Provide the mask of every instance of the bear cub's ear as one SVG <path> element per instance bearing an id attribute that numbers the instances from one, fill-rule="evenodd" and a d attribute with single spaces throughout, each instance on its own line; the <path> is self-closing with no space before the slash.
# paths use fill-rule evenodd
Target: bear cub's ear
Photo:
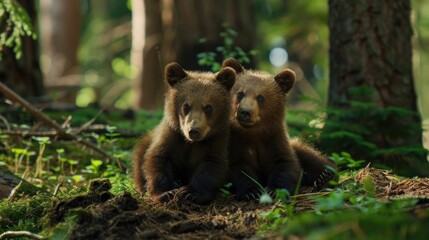
<path id="1" fill-rule="evenodd" d="M 277 83 L 280 87 L 283 94 L 286 94 L 293 86 L 296 78 L 295 74 L 292 70 L 288 69 L 286 69 L 281 72 L 277 74 L 274 78 Z"/>
<path id="2" fill-rule="evenodd" d="M 240 63 L 239 61 L 234 58 L 228 58 L 224 60 L 222 64 L 222 68 L 229 67 L 230 67 L 235 70 L 236 73 L 239 74 L 245 71 L 244 70 L 243 66 Z"/>
<path id="3" fill-rule="evenodd" d="M 188 75 L 185 71 L 178 63 L 174 62 L 173 62 L 166 65 L 165 70 L 165 78 L 170 86 L 172 87 L 188 76 Z"/>
<path id="4" fill-rule="evenodd" d="M 235 70 L 229 67 L 225 67 L 218 72 L 215 77 L 215 82 L 217 82 L 224 86 L 227 91 L 230 91 L 234 84 L 236 79 L 236 74 Z"/>

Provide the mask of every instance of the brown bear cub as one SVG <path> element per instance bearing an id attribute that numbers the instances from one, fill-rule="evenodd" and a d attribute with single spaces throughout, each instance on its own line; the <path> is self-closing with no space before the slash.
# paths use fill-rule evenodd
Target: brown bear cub
<path id="1" fill-rule="evenodd" d="M 329 171 L 325 170 L 325 165 L 335 166 L 329 160 L 318 151 L 296 139 L 290 141 L 287 135 L 287 128 L 284 120 L 285 112 L 285 95 L 293 86 L 295 79 L 295 73 L 288 69 L 282 71 L 275 76 L 259 71 L 245 70 L 237 60 L 230 58 L 223 61 L 223 67 L 232 67 L 238 75 L 232 90 L 232 122 L 229 147 L 230 177 L 236 192 L 237 200 L 248 200 L 259 196 L 261 189 L 255 184 L 255 180 L 272 192 L 276 189 L 286 189 L 292 195 L 297 187 L 301 172 L 303 172 L 302 185 L 314 185 L 317 189 L 326 184 L 333 176 L 329 175 Z"/>
<path id="2" fill-rule="evenodd" d="M 177 194 L 199 204 L 206 204 L 214 198 L 216 192 L 226 180 L 228 167 L 227 154 L 227 148 L 230 124 L 230 112 L 231 106 L 230 91 L 235 82 L 236 74 L 232 68 L 224 68 L 216 74 L 186 71 L 177 63 L 169 63 L 165 69 L 165 77 L 169 86 L 165 99 L 164 116 L 160 124 L 151 132 L 140 140 L 135 147 L 133 162 L 133 178 L 138 191 L 144 193 L 146 188 L 150 195 L 158 201 L 167 201 Z"/>

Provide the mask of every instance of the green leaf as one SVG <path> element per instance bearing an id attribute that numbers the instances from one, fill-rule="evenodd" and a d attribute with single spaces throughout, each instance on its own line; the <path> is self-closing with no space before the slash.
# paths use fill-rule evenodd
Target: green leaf
<path id="1" fill-rule="evenodd" d="M 96 167 L 98 167 L 102 165 L 103 163 L 104 162 L 100 160 L 96 160 L 92 159 L 91 162 L 92 165 Z"/>

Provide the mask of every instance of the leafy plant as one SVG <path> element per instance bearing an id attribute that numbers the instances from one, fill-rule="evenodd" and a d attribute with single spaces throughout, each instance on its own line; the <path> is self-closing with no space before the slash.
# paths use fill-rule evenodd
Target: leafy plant
<path id="1" fill-rule="evenodd" d="M 334 153 L 330 156 L 330 159 L 334 161 L 337 165 L 339 167 L 346 167 L 349 169 L 354 169 L 361 168 L 365 162 L 364 160 L 354 160 L 349 153 L 345 152 L 341 152 L 340 154 Z"/>
<path id="2" fill-rule="evenodd" d="M 33 29 L 29 16 L 16 0 L 2 0 L 0 3 L 0 27 L 2 28 L 2 32 L 0 34 L 0 61 L 2 58 L 3 46 L 7 47 L 12 48 L 15 54 L 16 59 L 20 59 L 22 56 L 22 37 L 28 36 L 34 39 L 36 38 L 36 34 Z"/>
<path id="3" fill-rule="evenodd" d="M 271 211 L 262 213 L 261 216 L 265 218 L 268 222 L 268 223 L 261 225 L 261 232 L 274 230 L 279 228 L 282 224 L 283 226 L 295 218 L 295 208 L 297 201 L 296 195 L 298 194 L 299 188 L 302 180 L 303 172 L 301 172 L 298 181 L 297 186 L 294 193 L 294 196 L 291 196 L 289 192 L 285 189 L 275 189 L 275 199 L 279 200 L 282 204 L 277 207 Z M 271 200 L 270 204 L 273 201 Z"/>
<path id="4" fill-rule="evenodd" d="M 221 68 L 221 63 L 217 62 L 218 56 L 222 59 L 231 58 L 235 58 L 242 63 L 250 63 L 250 55 L 254 55 L 257 53 L 254 51 L 246 52 L 240 47 L 234 45 L 234 39 L 238 34 L 234 29 L 224 26 L 225 30 L 218 35 L 223 39 L 223 45 L 216 48 L 216 52 L 204 52 L 197 54 L 198 64 L 202 66 L 206 66 L 211 67 L 212 72 L 218 72 Z M 200 43 L 203 43 L 207 40 L 203 39 L 200 39 Z"/>
<path id="5" fill-rule="evenodd" d="M 418 216 L 413 216 L 409 214 L 401 212 L 397 212 L 398 208 L 409 206 L 409 201 L 399 200 L 389 204 L 380 204 L 377 210 L 366 212 L 362 212 L 356 209 L 338 211 L 330 214 L 316 215 L 309 213 L 302 214 L 282 229 L 285 236 L 305 236 L 305 239 L 398 239 L 425 239 L 429 233 L 426 226 L 429 222 L 429 213 L 426 211 Z"/>
<path id="6" fill-rule="evenodd" d="M 346 149 L 354 156 L 373 162 L 387 164 L 394 166 L 389 159 L 396 158 L 399 156 L 407 156 L 405 161 L 411 161 L 425 155 L 425 150 L 421 147 L 417 147 L 405 141 L 395 147 L 388 143 L 395 139 L 407 139 L 407 135 L 411 137 L 416 134 L 421 134 L 421 125 L 410 125 L 407 119 L 414 118 L 417 113 L 404 109 L 396 107 L 387 107 L 383 108 L 376 105 L 372 99 L 374 95 L 374 89 L 366 86 L 349 88 L 349 93 L 352 98 L 349 104 L 350 107 L 342 109 L 328 109 L 328 115 L 330 115 L 321 134 L 321 141 L 323 148 L 334 152 L 340 149 Z M 384 158 L 387 160 L 381 162 Z"/>
<path id="7" fill-rule="evenodd" d="M 36 166 L 35 177 L 39 177 L 42 175 L 43 171 L 44 164 L 43 161 L 44 161 L 43 156 L 44 153 L 47 145 L 51 143 L 49 137 L 33 137 L 33 139 L 37 141 L 39 145 L 39 150 L 38 155 L 36 161 Z"/>

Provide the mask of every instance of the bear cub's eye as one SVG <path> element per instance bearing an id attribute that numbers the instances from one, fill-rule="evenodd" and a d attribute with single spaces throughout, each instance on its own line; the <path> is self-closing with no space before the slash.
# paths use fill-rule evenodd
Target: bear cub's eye
<path id="1" fill-rule="evenodd" d="M 213 107 L 210 105 L 205 105 L 203 108 L 203 110 L 206 115 L 210 115 L 213 111 Z"/>
<path id="2" fill-rule="evenodd" d="M 244 95 L 244 93 L 242 92 L 238 92 L 237 95 L 237 100 L 239 101 L 243 99 Z"/>
<path id="3" fill-rule="evenodd" d="M 258 103 L 262 104 L 265 100 L 265 97 L 261 95 L 258 95 L 257 98 Z"/>
<path id="4" fill-rule="evenodd" d="M 188 104 L 186 102 L 183 106 L 183 111 L 184 115 L 186 115 L 190 112 L 191 108 L 192 107 Z"/>

